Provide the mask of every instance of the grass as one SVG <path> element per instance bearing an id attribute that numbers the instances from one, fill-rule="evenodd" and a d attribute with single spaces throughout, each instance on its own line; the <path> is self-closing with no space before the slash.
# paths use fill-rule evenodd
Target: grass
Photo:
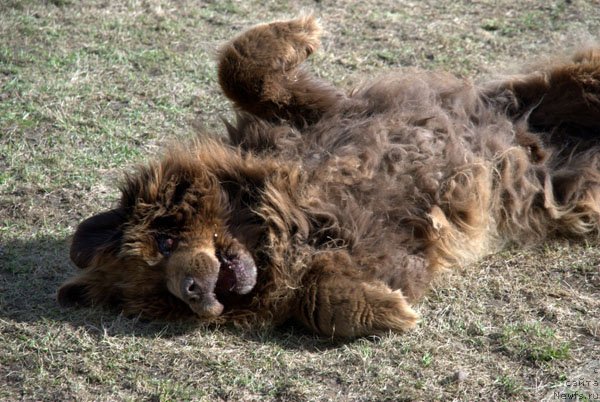
<path id="1" fill-rule="evenodd" d="M 531 324 L 512 324 L 505 327 L 502 332 L 501 339 L 501 346 L 504 351 L 510 354 L 522 357 L 534 364 L 539 364 L 556 360 L 568 360 L 570 350 L 570 346 L 569 342 L 557 341 L 555 331 L 539 322 Z"/>
<path id="2" fill-rule="evenodd" d="M 199 130 L 221 135 L 224 131 L 219 117 L 231 117 L 231 110 L 216 84 L 214 56 L 219 44 L 253 23 L 292 16 L 313 9 L 326 30 L 322 49 L 309 61 L 318 75 L 346 88 L 377 72 L 403 66 L 448 70 L 460 75 L 485 76 L 511 71 L 525 60 L 559 49 L 566 52 L 600 34 L 600 11 L 596 1 L 483 2 L 453 1 L 424 2 L 384 1 L 301 2 L 128 0 L 124 2 L 0 0 L 0 400 L 286 400 L 539 400 L 572 376 L 581 367 L 590 367 L 600 343 L 600 250 L 594 245 L 560 242 L 525 251 L 508 251 L 445 277 L 417 308 L 424 318 L 415 332 L 338 343 L 317 338 L 295 327 L 249 333 L 233 328 L 206 328 L 193 324 L 148 323 L 100 310 L 61 310 L 54 301 L 56 287 L 74 271 L 67 261 L 69 236 L 79 220 L 111 206 L 119 198 L 114 184 L 126 169 L 157 154 L 166 142 L 189 139 Z"/>

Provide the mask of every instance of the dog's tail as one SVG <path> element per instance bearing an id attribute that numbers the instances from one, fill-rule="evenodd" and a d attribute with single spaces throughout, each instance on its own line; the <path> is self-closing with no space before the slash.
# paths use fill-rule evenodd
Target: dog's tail
<path id="1" fill-rule="evenodd" d="M 574 139 L 583 140 L 591 140 L 596 143 L 600 143 L 600 47 L 578 52 L 569 62 L 557 65 L 528 74 L 514 77 L 508 80 L 490 84 L 484 90 L 484 95 L 487 101 L 504 108 L 509 115 L 516 120 L 525 120 L 530 131 L 549 133 L 549 141 L 555 145 L 563 146 Z"/>
<path id="2" fill-rule="evenodd" d="M 245 32 L 222 47 L 219 53 L 218 79 L 222 89 L 227 97 L 231 99 L 238 108 L 266 120 L 286 119 L 296 125 L 310 124 L 319 119 L 322 114 L 337 104 L 345 95 L 331 85 L 314 77 L 299 65 L 319 47 L 321 30 L 313 16 L 305 16 L 297 19 L 258 25 Z"/>

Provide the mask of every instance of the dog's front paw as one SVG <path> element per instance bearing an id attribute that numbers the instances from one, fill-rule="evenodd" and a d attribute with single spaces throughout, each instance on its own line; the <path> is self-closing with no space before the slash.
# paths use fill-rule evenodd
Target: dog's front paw
<path id="1" fill-rule="evenodd" d="M 297 80 L 297 67 L 312 53 L 318 48 L 321 30 L 313 16 L 307 16 L 292 20 L 262 24 L 250 29 L 222 47 L 219 58 L 219 82 L 225 94 L 243 109 L 263 117 L 269 117 L 279 109 L 273 105 L 283 106 L 288 104 L 294 97 L 294 92 L 289 86 Z"/>
<path id="2" fill-rule="evenodd" d="M 356 305 L 356 311 L 353 311 L 354 323 L 351 336 L 359 336 L 384 333 L 390 331 L 401 333 L 411 329 L 417 324 L 419 317 L 417 313 L 411 308 L 406 299 L 400 290 L 392 291 L 385 285 L 367 283 L 363 283 L 359 294 L 363 298 L 358 302 L 350 303 Z"/>
<path id="3" fill-rule="evenodd" d="M 310 328 L 323 335 L 335 337 L 353 337 L 380 334 L 390 331 L 397 332 L 404 332 L 414 327 L 418 320 L 418 316 L 407 302 L 401 291 L 391 291 L 389 287 L 379 282 L 365 282 L 343 275 L 324 275 L 305 287 L 297 313 L 297 318 Z"/>
<path id="4" fill-rule="evenodd" d="M 221 51 L 221 69 L 231 64 L 242 67 L 248 72 L 255 68 L 257 73 L 264 74 L 270 71 L 276 71 L 280 73 L 291 70 L 303 61 L 319 47 L 321 30 L 313 16 L 305 16 L 293 20 L 281 21 L 258 25 L 245 32 L 224 46 Z"/>
<path id="5" fill-rule="evenodd" d="M 275 22 L 267 25 L 268 31 L 265 36 L 269 37 L 277 47 L 281 49 L 279 62 L 282 63 L 275 67 L 281 67 L 287 70 L 294 67 L 305 59 L 310 55 L 319 47 L 320 43 L 321 29 L 313 16 L 306 16 L 296 19 L 287 21 Z"/>

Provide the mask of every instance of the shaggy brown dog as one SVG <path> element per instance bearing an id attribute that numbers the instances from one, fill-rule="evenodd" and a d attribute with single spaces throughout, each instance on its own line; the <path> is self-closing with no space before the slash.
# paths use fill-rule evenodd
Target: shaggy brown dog
<path id="1" fill-rule="evenodd" d="M 162 319 L 197 317 L 212 322 L 276 324 L 292 318 L 319 333 L 331 336 L 354 336 L 410 329 L 418 319 L 410 305 L 419 299 L 441 269 L 473 260 L 508 243 L 532 243 L 556 234 L 581 237 L 599 231 L 600 208 L 600 49 L 582 52 L 573 59 L 523 76 L 479 86 L 443 73 L 408 71 L 385 76 L 347 94 L 312 76 L 299 64 L 318 47 L 319 28 L 312 16 L 254 27 L 224 46 L 220 53 L 219 78 L 222 89 L 239 110 L 237 123 L 228 125 L 230 144 L 203 139 L 192 149 L 173 149 L 161 160 L 140 168 L 124 180 L 120 205 L 80 223 L 73 240 L 70 258 L 83 271 L 60 287 L 57 298 L 62 305 L 112 305 L 129 314 Z"/>

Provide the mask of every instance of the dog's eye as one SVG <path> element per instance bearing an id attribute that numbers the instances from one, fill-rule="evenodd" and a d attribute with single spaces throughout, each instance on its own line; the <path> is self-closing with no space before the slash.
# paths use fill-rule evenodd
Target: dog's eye
<path id="1" fill-rule="evenodd" d="M 156 240 L 159 252 L 166 257 L 168 257 L 176 247 L 176 240 L 171 237 L 163 234 L 156 235 Z"/>

